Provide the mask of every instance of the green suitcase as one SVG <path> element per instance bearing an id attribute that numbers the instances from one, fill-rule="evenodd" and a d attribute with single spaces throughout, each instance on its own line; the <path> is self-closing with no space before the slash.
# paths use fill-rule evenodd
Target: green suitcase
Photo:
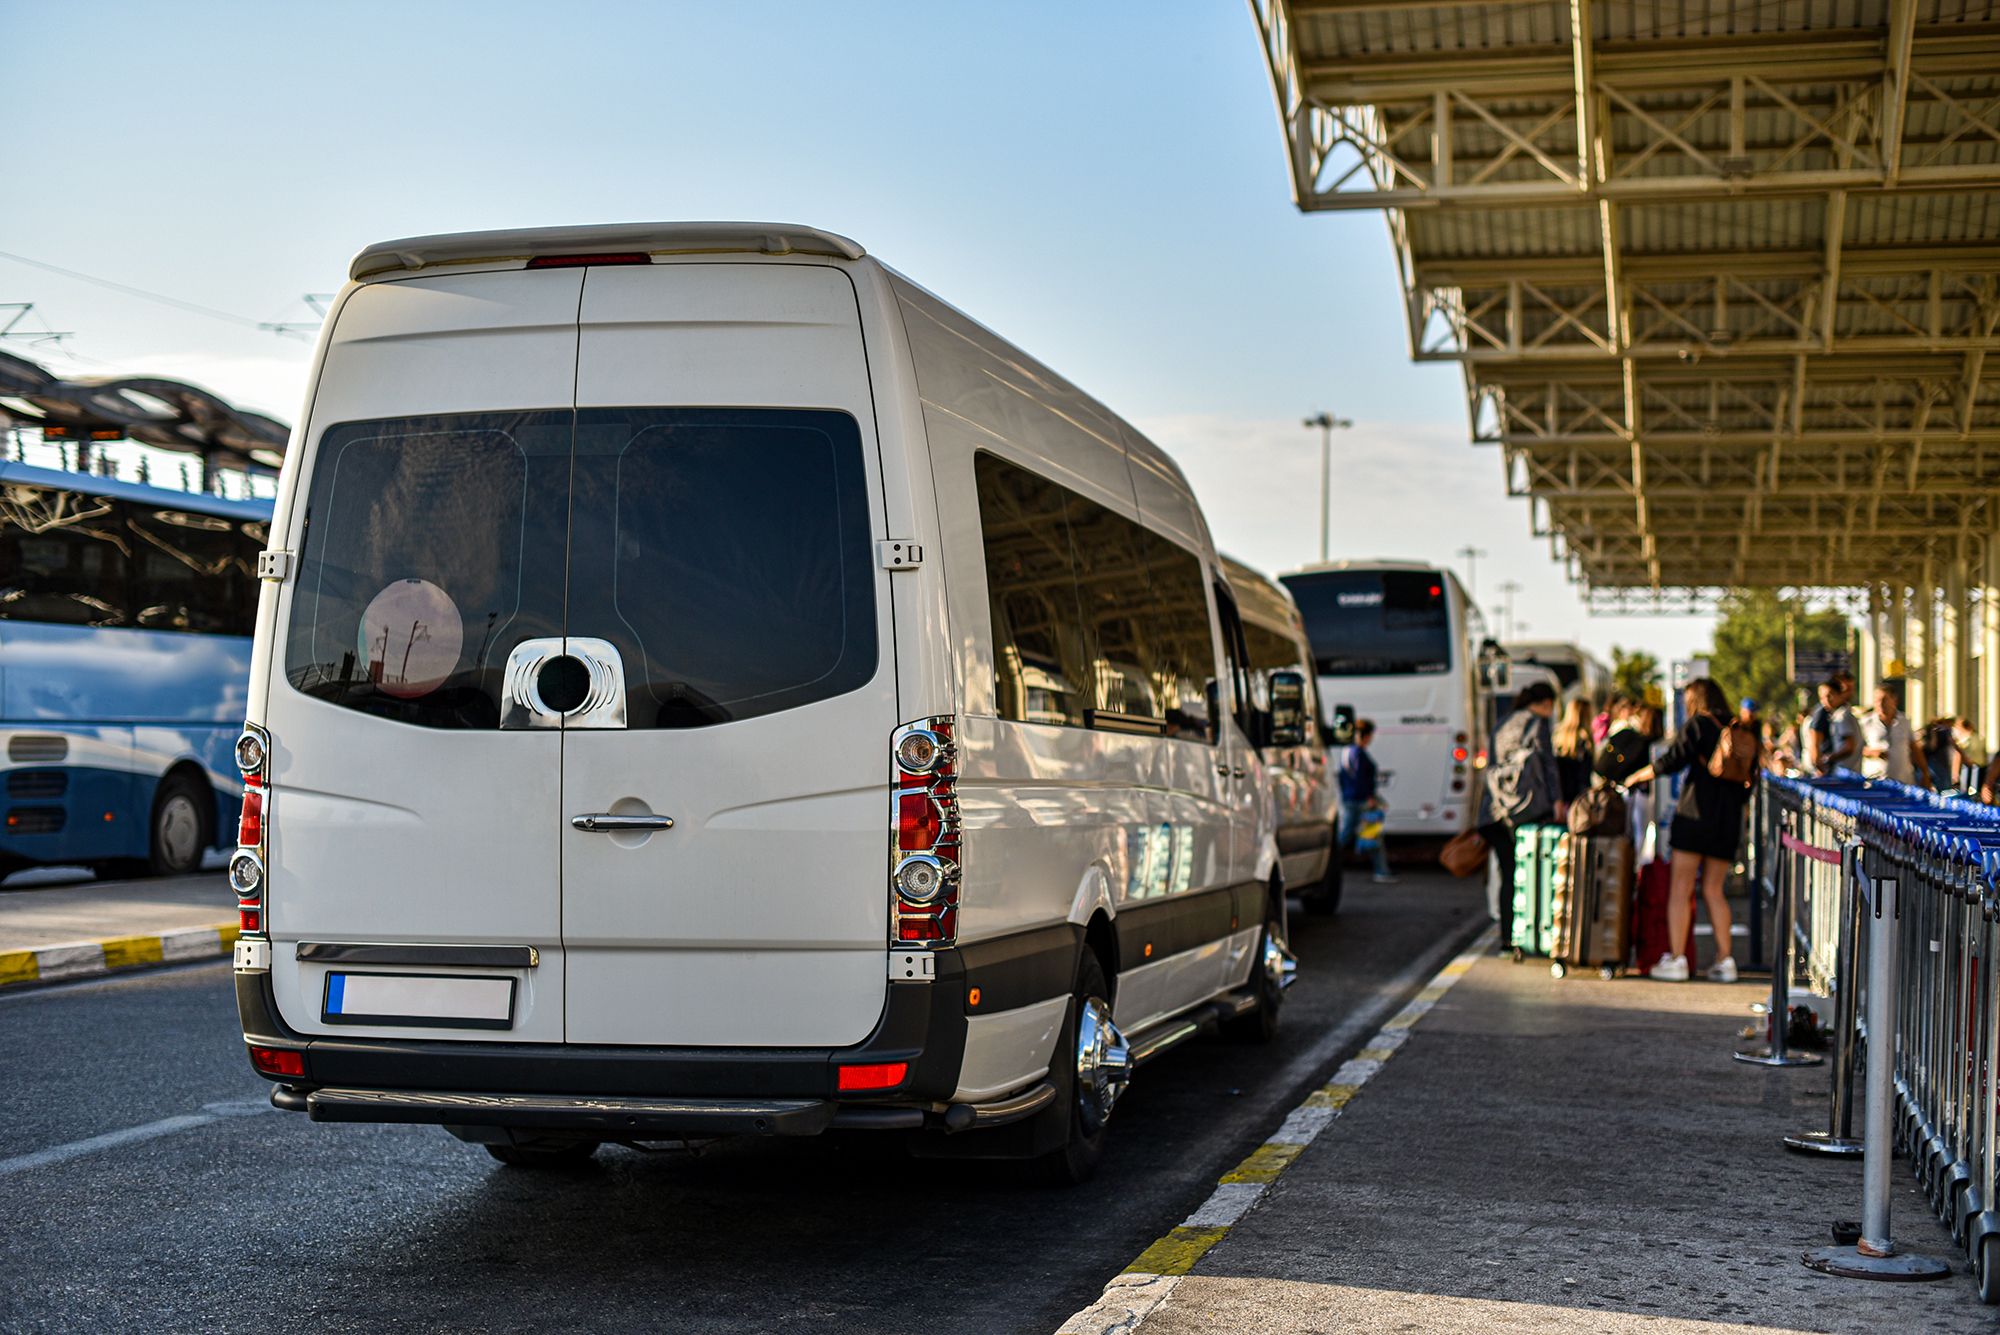
<path id="1" fill-rule="evenodd" d="M 1566 832 L 1563 826 L 1550 824 L 1520 826 L 1515 832 L 1513 904 L 1511 944 L 1517 956 L 1530 954 L 1546 956 L 1552 953 L 1554 937 L 1553 913 L 1557 866 L 1557 851 Z"/>

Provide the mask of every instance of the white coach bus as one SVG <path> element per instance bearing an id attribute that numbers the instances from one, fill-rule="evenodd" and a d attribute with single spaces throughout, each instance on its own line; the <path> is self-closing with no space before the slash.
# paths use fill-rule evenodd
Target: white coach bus
<path id="1" fill-rule="evenodd" d="M 1057 374 L 834 234 L 763 224 L 654 224 L 416 237 L 365 249 L 327 323 L 265 552 L 246 729 L 235 753 L 247 792 L 230 874 L 242 916 L 235 984 L 251 1065 L 274 1083 L 273 1103 L 321 1121 L 438 1123 L 511 1165 L 564 1163 L 616 1142 L 851 1129 L 923 1131 L 922 1153 L 1037 1159 L 1062 1181 L 1088 1174 L 1132 1068 L 1216 1026 L 1268 1039 L 1292 968 L 1264 752 L 1303 744 L 1305 674 L 1275 672 L 1253 705 L 1242 624 L 1196 498 L 1162 451 Z"/>
<path id="2" fill-rule="evenodd" d="M 1315 656 L 1320 699 L 1340 727 L 1362 717 L 1374 720 L 1377 728 L 1370 750 L 1380 770 L 1386 834 L 1401 837 L 1448 837 L 1472 826 L 1478 816 L 1479 780 L 1472 756 L 1485 742 L 1481 717 L 1480 647 L 1486 638 L 1483 619 L 1452 572 L 1424 563 L 1388 560 L 1350 560 L 1315 565 L 1281 577 L 1302 612 Z"/>

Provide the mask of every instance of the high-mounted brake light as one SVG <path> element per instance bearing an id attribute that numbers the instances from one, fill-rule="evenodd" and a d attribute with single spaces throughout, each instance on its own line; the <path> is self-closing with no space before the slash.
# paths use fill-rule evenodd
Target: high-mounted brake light
<path id="1" fill-rule="evenodd" d="M 651 256 L 643 252 L 585 254 L 536 256 L 529 259 L 525 267 L 529 269 L 543 269 L 594 266 L 643 265 L 651 263 Z"/>
<path id="2" fill-rule="evenodd" d="M 892 839 L 890 863 L 891 941 L 900 945 L 949 945 L 955 940 L 960 869 L 960 823 L 956 794 L 956 754 L 951 716 L 939 716 L 902 725 L 892 737 Z"/>
<path id="3" fill-rule="evenodd" d="M 908 1062 L 843 1065 L 838 1067 L 837 1086 L 838 1091 L 862 1091 L 890 1089 L 902 1083 L 907 1076 Z"/>

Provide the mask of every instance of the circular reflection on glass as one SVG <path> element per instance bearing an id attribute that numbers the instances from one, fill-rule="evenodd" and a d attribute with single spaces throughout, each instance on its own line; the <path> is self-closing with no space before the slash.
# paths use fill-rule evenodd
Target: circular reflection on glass
<path id="1" fill-rule="evenodd" d="M 445 681 L 455 669 L 463 643 L 462 619 L 455 603 L 438 585 L 413 577 L 384 587 L 371 601 L 362 616 L 357 644 L 369 678 L 386 694 L 411 700 L 429 693 Z"/>

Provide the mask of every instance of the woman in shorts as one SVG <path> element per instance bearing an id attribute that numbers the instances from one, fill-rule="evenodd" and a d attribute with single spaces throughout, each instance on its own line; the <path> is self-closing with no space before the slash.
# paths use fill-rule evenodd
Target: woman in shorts
<path id="1" fill-rule="evenodd" d="M 1686 722 L 1654 763 L 1634 773 L 1625 783 L 1630 788 L 1660 777 L 1686 771 L 1668 838 L 1671 855 L 1671 890 L 1668 908 L 1668 942 L 1686 941 L 1693 914 L 1694 891 L 1698 880 L 1716 939 L 1716 958 L 1706 975 L 1715 982 L 1736 982 L 1731 916 L 1725 893 L 1726 880 L 1737 857 L 1749 787 L 1712 776 L 1707 763 L 1722 739 L 1722 728 L 1730 717 L 1725 695 L 1712 679 L 1704 677 L 1689 682 L 1684 691 Z M 1666 954 L 1649 970 L 1652 979 L 1684 982 L 1690 975 L 1690 962 L 1684 955 Z"/>

